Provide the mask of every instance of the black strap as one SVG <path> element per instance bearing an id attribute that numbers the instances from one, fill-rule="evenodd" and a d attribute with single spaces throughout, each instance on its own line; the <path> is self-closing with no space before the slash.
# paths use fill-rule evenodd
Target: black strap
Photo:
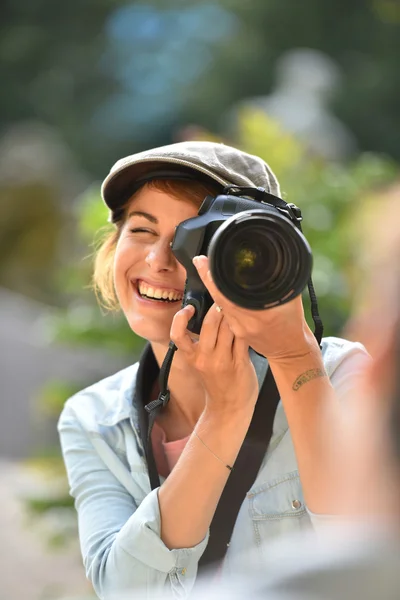
<path id="1" fill-rule="evenodd" d="M 279 400 L 279 393 L 271 371 L 269 367 L 259 394 L 251 423 L 233 468 L 220 499 L 210 527 L 210 536 L 208 544 L 199 562 L 199 572 L 207 567 L 214 566 L 223 560 L 229 544 L 239 510 L 248 492 L 254 483 L 266 453 L 272 434 L 275 415 Z"/>
<path id="2" fill-rule="evenodd" d="M 307 283 L 310 300 L 310 308 L 312 317 L 314 324 L 314 335 L 320 347 L 321 347 L 321 342 L 322 340 L 324 327 L 323 326 L 322 320 L 319 314 L 318 303 L 312 279 L 311 274 Z M 298 213 L 300 216 L 297 222 L 298 229 L 302 232 L 301 222 L 301 213 Z M 297 211 L 300 210 L 296 207 Z"/>
<path id="3" fill-rule="evenodd" d="M 161 367 L 158 378 L 160 390 L 158 398 L 145 405 L 145 409 L 148 414 L 148 419 L 146 447 L 146 452 L 148 455 L 148 464 L 152 465 L 151 470 L 149 467 L 149 476 L 152 489 L 159 487 L 160 483 L 159 477 L 156 468 L 152 451 L 151 435 L 155 420 L 159 412 L 168 404 L 170 397 L 170 392 L 168 388 L 168 380 L 169 374 L 172 364 L 173 357 L 177 349 L 176 345 L 171 341 L 166 355 Z"/>
<path id="4" fill-rule="evenodd" d="M 133 400 L 133 402 L 138 412 L 140 435 L 145 455 L 152 490 L 159 487 L 160 483 L 150 441 L 151 437 L 151 432 L 156 414 L 155 411 L 151 418 L 144 408 L 144 405 L 147 400 L 152 397 L 154 384 L 157 380 L 159 372 L 159 367 L 155 358 L 150 344 L 147 342 L 140 357 Z"/>
<path id="5" fill-rule="evenodd" d="M 314 335 L 320 347 L 323 335 L 323 325 L 322 320 L 319 314 L 317 299 L 311 276 L 310 277 L 307 284 L 311 303 L 310 307 L 312 318 L 314 322 Z"/>
<path id="6" fill-rule="evenodd" d="M 270 441 L 276 409 L 279 402 L 279 393 L 269 367 L 260 389 L 252 420 L 240 451 L 219 502 L 210 527 L 210 538 L 205 551 L 199 562 L 199 570 L 216 564 L 224 559 L 240 507 L 256 478 Z M 134 400 L 140 415 L 140 432 L 147 463 L 151 488 L 154 489 L 160 486 L 160 482 L 153 454 L 151 440 L 151 431 L 158 411 L 162 409 L 161 405 L 154 406 L 153 401 L 153 410 L 144 410 L 144 403 L 151 397 L 152 387 L 158 376 L 160 380 L 163 378 L 158 369 L 150 344 L 147 344 L 140 360 Z M 266 363 L 265 358 L 257 358 L 257 360 Z"/>

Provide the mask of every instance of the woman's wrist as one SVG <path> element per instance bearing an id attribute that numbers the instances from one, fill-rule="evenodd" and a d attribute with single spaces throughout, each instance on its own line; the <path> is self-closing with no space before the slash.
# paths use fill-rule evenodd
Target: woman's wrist
<path id="1" fill-rule="evenodd" d="M 326 375 L 326 373 L 321 352 L 318 346 L 316 347 L 310 347 L 303 352 L 289 357 L 283 357 L 269 360 L 270 367 L 275 377 L 283 377 L 291 383 L 294 391 L 296 390 L 296 384 L 302 379 L 312 379 Z"/>
<path id="2" fill-rule="evenodd" d="M 267 339 L 264 346 L 261 340 L 260 344 L 262 349 L 261 353 L 266 357 L 270 365 L 274 364 L 288 367 L 295 364 L 310 361 L 317 361 L 321 360 L 321 354 L 320 347 L 314 335 L 306 323 L 301 332 L 297 337 L 292 336 L 285 349 L 281 348 L 278 352 L 271 352 L 270 343 Z"/>
<path id="3" fill-rule="evenodd" d="M 195 428 L 194 435 L 202 441 L 200 442 L 230 470 L 236 459 L 251 422 L 253 411 L 244 408 L 236 410 L 214 410 L 206 407 Z"/>
<path id="4" fill-rule="evenodd" d="M 198 423 L 202 429 L 204 425 L 205 429 L 217 427 L 218 429 L 231 427 L 236 428 L 243 423 L 250 423 L 254 410 L 254 404 L 245 404 L 229 403 L 229 400 L 225 406 L 217 405 L 210 402 L 206 402 L 206 405 Z"/>

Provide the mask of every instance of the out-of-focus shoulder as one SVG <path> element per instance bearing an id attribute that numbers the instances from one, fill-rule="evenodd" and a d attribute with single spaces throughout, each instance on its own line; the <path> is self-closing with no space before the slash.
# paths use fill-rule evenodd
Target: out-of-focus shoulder
<path id="1" fill-rule="evenodd" d="M 67 400 L 60 417 L 60 422 L 66 418 L 75 418 L 88 429 L 96 429 L 100 425 L 112 426 L 122 419 L 129 418 L 132 414 L 132 399 L 135 386 L 137 370 L 139 363 L 135 363 L 83 389 Z"/>

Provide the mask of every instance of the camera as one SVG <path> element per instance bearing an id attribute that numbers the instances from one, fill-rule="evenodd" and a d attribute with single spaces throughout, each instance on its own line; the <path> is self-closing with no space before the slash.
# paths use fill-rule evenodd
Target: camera
<path id="1" fill-rule="evenodd" d="M 211 274 L 215 285 L 227 299 L 239 306 L 254 310 L 268 309 L 291 300 L 302 292 L 311 274 L 312 256 L 310 246 L 301 231 L 301 213 L 298 207 L 268 193 L 262 188 L 228 186 L 217 196 L 207 196 L 200 207 L 197 216 L 184 221 L 177 226 L 171 246 L 172 252 L 186 270 L 187 276 L 182 306 L 191 304 L 197 309 L 187 328 L 194 333 L 200 333 L 202 322 L 213 301 L 201 280 L 192 262 L 193 257 L 202 254 L 208 256 Z"/>

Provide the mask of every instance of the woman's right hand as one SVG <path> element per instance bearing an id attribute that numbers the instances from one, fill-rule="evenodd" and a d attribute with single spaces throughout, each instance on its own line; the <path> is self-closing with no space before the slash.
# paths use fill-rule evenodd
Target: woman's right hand
<path id="1" fill-rule="evenodd" d="M 187 370 L 194 372 L 205 391 L 206 404 L 184 449 L 176 465 L 159 489 L 158 497 L 161 519 L 161 539 L 169 549 L 193 548 L 205 538 L 220 498 L 244 440 L 252 418 L 258 394 L 258 382 L 255 370 L 250 360 L 247 343 L 242 339 L 235 338 L 223 314 L 214 303 L 205 316 L 198 340 L 192 338 L 187 326 L 194 313 L 193 306 L 187 306 L 176 313 L 171 328 L 170 335 Z"/>
<path id="2" fill-rule="evenodd" d="M 199 373 L 206 393 L 206 408 L 214 412 L 229 413 L 246 410 L 253 410 L 259 393 L 258 381 L 254 367 L 249 357 L 249 347 L 245 340 L 234 336 L 222 311 L 217 310 L 217 305 L 213 304 L 204 319 L 198 340 L 192 338 L 187 326 L 194 313 L 194 306 L 188 305 L 179 311 L 174 317 L 171 329 L 171 338 L 189 365 Z"/>

